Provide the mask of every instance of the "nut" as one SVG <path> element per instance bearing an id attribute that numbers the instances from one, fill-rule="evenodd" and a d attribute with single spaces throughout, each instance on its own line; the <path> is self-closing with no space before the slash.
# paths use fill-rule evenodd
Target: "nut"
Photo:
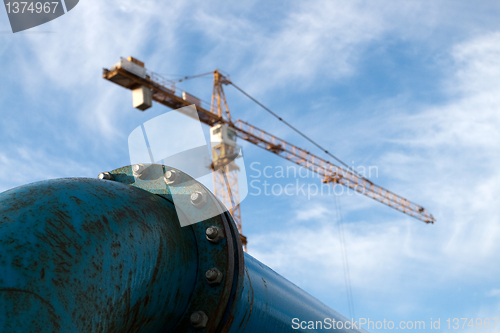
<path id="1" fill-rule="evenodd" d="M 180 178 L 181 178 L 179 172 L 178 172 L 174 170 L 169 170 L 165 172 L 164 179 L 167 185 L 173 185 L 179 182 Z"/>
<path id="2" fill-rule="evenodd" d="M 193 205 L 198 208 L 202 208 L 207 202 L 207 195 L 199 191 L 196 191 L 191 194 L 190 198 Z"/>
<path id="3" fill-rule="evenodd" d="M 206 229 L 206 239 L 213 243 L 219 243 L 224 237 L 224 233 L 222 229 L 216 226 L 212 226 Z"/>
<path id="4" fill-rule="evenodd" d="M 192 313 L 190 317 L 190 321 L 194 328 L 202 328 L 206 327 L 208 320 L 208 316 L 202 311 L 197 311 L 193 313 Z"/>
<path id="5" fill-rule="evenodd" d="M 208 270 L 207 270 L 205 274 L 205 277 L 208 283 L 212 285 L 219 284 L 221 283 L 223 277 L 223 273 L 221 272 L 216 268 L 212 268 Z"/>
<path id="6" fill-rule="evenodd" d="M 98 175 L 98 179 L 109 180 L 114 180 L 114 178 L 112 174 L 108 172 L 103 172 Z"/>

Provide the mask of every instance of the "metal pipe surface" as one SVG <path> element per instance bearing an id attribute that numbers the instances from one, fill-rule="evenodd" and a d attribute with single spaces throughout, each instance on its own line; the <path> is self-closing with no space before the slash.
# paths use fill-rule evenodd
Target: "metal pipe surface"
<path id="1" fill-rule="evenodd" d="M 332 327 L 343 327 L 333 331 L 337 332 L 360 332 L 357 330 L 345 329 L 345 323 L 349 323 L 347 328 L 351 328 L 351 321 L 301 289 L 275 272 L 270 268 L 251 256 L 245 253 L 244 257 L 245 263 L 245 270 L 243 283 L 239 285 L 238 296 L 232 310 L 234 321 L 228 332 L 232 333 L 255 332 L 269 333 L 274 332 L 305 332 L 332 331 Z M 307 328 L 310 322 L 314 323 L 315 329 Z M 343 322 L 337 326 L 332 326 L 337 322 Z"/>
<path id="2" fill-rule="evenodd" d="M 138 188 L 119 183 L 82 178 L 43 181 L 19 187 L 0 194 L 0 332 L 151 332 L 168 331 L 176 324 L 188 304 L 196 277 L 196 255 L 192 230 L 180 227 L 174 207 L 169 201 Z"/>
<path id="3" fill-rule="evenodd" d="M 207 333 L 231 333 L 246 332 L 263 333 L 333 331 L 324 320 L 348 322 L 346 318 L 313 297 L 243 251 L 237 229 L 230 215 L 208 190 L 179 170 L 160 165 L 151 165 L 147 179 L 135 179 L 130 165 L 107 173 L 101 179 L 73 178 L 51 180 L 25 185 L 0 194 L 0 332 L 80 332 Z M 219 210 L 221 214 L 182 228 L 178 220 L 200 216 L 204 209 Z M 168 171 L 179 172 L 182 182 L 167 186 L 163 176 Z M 204 193 L 208 202 L 202 207 L 191 204 L 190 197 L 193 192 Z M 322 329 L 305 329 L 302 321 L 323 322 Z M 337 332 L 362 332 L 344 327 Z M 175 194 L 176 206 L 172 203 Z"/>

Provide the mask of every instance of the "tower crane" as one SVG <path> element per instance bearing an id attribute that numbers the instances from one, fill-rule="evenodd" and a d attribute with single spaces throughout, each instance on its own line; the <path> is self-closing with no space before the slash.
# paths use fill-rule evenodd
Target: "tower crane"
<path id="1" fill-rule="evenodd" d="M 427 223 L 434 223 L 435 219 L 425 208 L 375 184 L 366 178 L 347 168 L 343 168 L 279 138 L 242 120 L 232 120 L 223 89 L 223 85 L 234 85 L 238 90 L 243 91 L 232 83 L 229 76 L 218 70 L 213 72 L 194 76 L 213 74 L 214 78 L 212 98 L 209 108 L 204 105 L 201 100 L 186 92 L 178 93 L 174 81 L 168 80 L 153 72 L 146 70 L 144 63 L 132 57 L 121 58 L 120 62 L 110 69 L 103 69 L 103 78 L 133 91 L 133 102 L 135 107 L 143 111 L 152 106 L 152 100 L 173 109 L 178 109 L 195 104 L 200 122 L 211 126 L 211 133 L 225 131 L 228 136 L 234 136 L 238 137 L 320 175 L 323 182 L 347 187 L 412 217 Z M 224 161 L 235 153 L 235 146 L 222 141 L 217 145 L 212 147 L 212 168 L 214 172 L 214 193 L 229 209 L 237 226 L 243 245 L 246 251 L 247 238 L 243 236 L 241 215 L 239 201 L 233 199 L 238 197 L 238 190 L 237 171 Z M 185 77 L 179 81 L 189 78 Z"/>

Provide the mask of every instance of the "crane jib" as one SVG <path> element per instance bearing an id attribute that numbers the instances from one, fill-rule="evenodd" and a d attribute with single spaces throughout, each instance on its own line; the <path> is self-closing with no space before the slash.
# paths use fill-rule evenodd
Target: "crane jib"
<path id="1" fill-rule="evenodd" d="M 341 184 L 412 217 L 427 223 L 434 223 L 435 219 L 425 208 L 410 201 L 377 185 L 363 177 L 316 156 L 303 149 L 293 145 L 242 120 L 231 121 L 222 86 L 232 82 L 217 70 L 214 73 L 214 92 L 209 110 L 201 104 L 196 107 L 200 121 L 210 126 L 222 123 L 234 129 L 238 137 L 247 141 L 321 175 L 325 183 Z M 144 78 L 122 68 L 115 68 L 111 70 L 104 69 L 103 78 L 131 90 L 141 86 L 145 86 L 152 90 L 152 99 L 172 109 L 177 109 L 193 104 L 177 95 L 175 90 L 167 88 L 164 83 L 157 79 L 154 73 L 145 74 Z"/>

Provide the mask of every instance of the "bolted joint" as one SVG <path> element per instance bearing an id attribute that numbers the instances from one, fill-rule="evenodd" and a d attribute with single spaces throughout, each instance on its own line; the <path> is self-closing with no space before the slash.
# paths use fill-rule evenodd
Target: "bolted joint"
<path id="1" fill-rule="evenodd" d="M 216 268 L 212 268 L 208 270 L 207 270 L 205 274 L 205 277 L 208 283 L 212 285 L 216 285 L 221 283 L 223 277 L 223 273 Z"/>
<path id="2" fill-rule="evenodd" d="M 197 311 L 193 313 L 192 313 L 190 317 L 190 321 L 193 327 L 196 328 L 205 328 L 207 324 L 208 320 L 208 316 L 202 311 Z"/>
<path id="3" fill-rule="evenodd" d="M 212 226 L 206 229 L 206 239 L 213 243 L 219 243 L 224 237 L 224 231 L 220 228 L 216 226 Z"/>
<path id="4" fill-rule="evenodd" d="M 148 169 L 144 164 L 139 163 L 132 166 L 133 176 L 136 178 L 142 179 L 146 177 L 148 173 L 149 170 Z"/>
<path id="5" fill-rule="evenodd" d="M 204 207 L 207 202 L 207 195 L 199 191 L 195 191 L 190 195 L 191 202 L 195 207 L 200 208 Z"/>
<path id="6" fill-rule="evenodd" d="M 107 180 L 114 180 L 114 176 L 111 173 L 107 172 L 103 172 L 98 175 L 98 179 Z"/>
<path id="7" fill-rule="evenodd" d="M 173 185 L 178 183 L 181 177 L 181 176 L 178 171 L 172 170 L 167 170 L 164 175 L 164 179 L 167 185 Z"/>

